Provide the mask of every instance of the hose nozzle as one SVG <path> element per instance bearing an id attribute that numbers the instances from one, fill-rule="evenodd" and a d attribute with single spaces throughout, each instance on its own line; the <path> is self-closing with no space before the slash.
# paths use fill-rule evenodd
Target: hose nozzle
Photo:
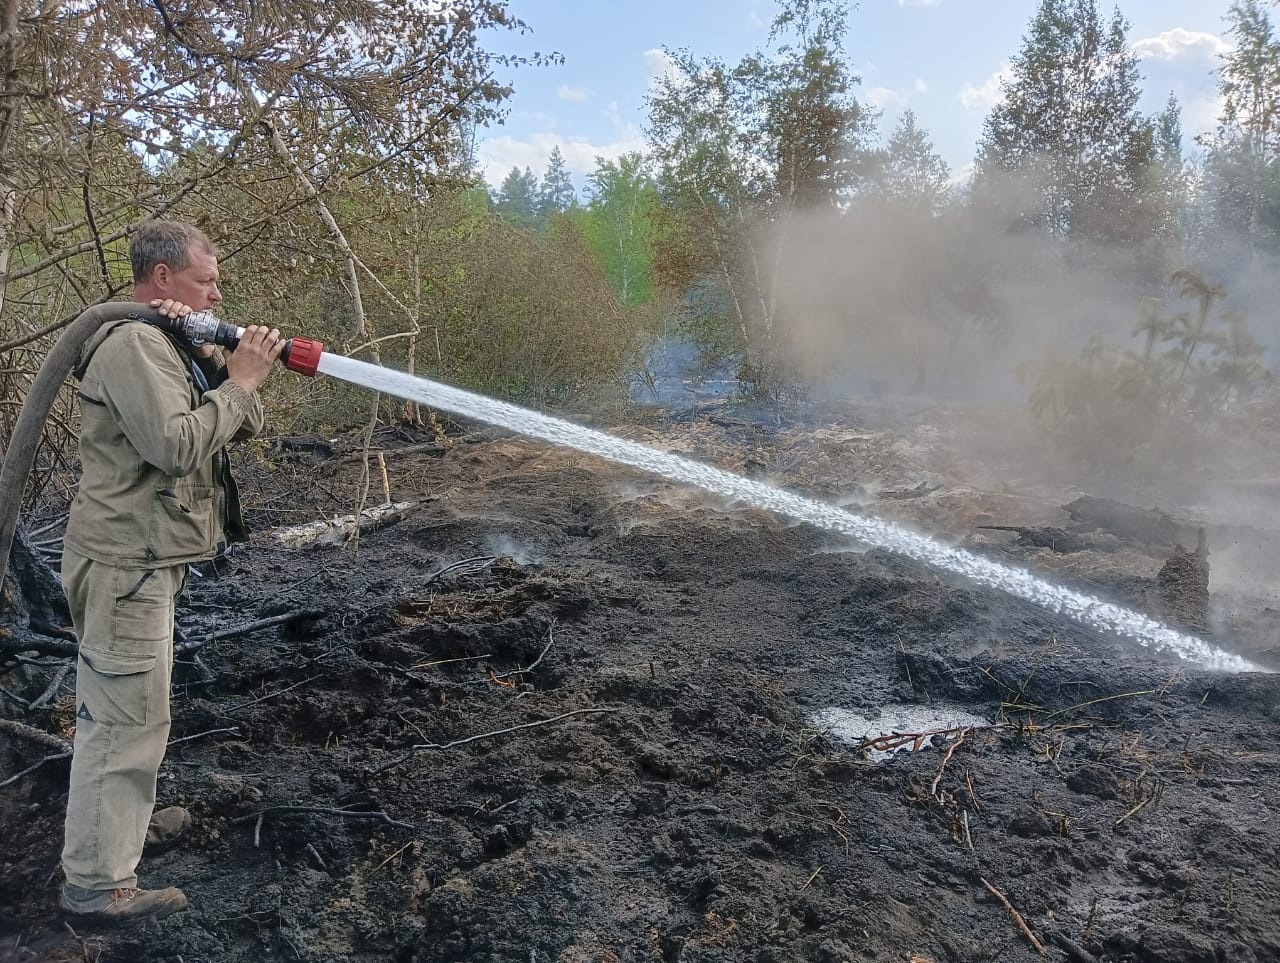
<path id="1" fill-rule="evenodd" d="M 237 347 L 245 329 L 220 320 L 209 311 L 200 311 L 176 318 L 161 317 L 160 326 L 194 344 L 209 343 L 233 350 Z M 281 360 L 288 369 L 307 376 L 314 376 L 325 346 L 322 341 L 299 337 L 286 340 L 281 355 Z"/>
<path id="2" fill-rule="evenodd" d="M 296 337 L 287 340 L 282 351 L 281 360 L 288 369 L 312 378 L 316 373 L 318 364 L 325 347 L 324 342 L 302 337 Z"/>

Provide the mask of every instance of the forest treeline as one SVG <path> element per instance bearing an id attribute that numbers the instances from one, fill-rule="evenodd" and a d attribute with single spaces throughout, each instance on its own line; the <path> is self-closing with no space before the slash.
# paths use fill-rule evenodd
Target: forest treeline
<path id="1" fill-rule="evenodd" d="M 1187 138 L 1175 99 L 1153 117 L 1139 111 L 1143 80 L 1124 16 L 1088 0 L 1040 0 L 982 131 L 970 177 L 956 178 L 910 111 L 889 131 L 861 98 L 846 39 L 857 10 L 834 0 L 781 0 L 765 47 L 730 62 L 671 46 L 671 68 L 648 96 L 645 151 L 598 161 L 579 197 L 558 148 L 541 174 L 514 168 L 497 190 L 483 184 L 473 155 L 479 133 L 500 119 L 519 71 L 557 63 L 555 53 L 521 58 L 493 53 L 498 33 L 525 30 L 517 4 L 492 0 L 292 0 L 288 3 L 94 0 L 78 3 L 0 1 L 0 429 L 6 438 L 32 374 L 60 329 L 87 306 L 128 292 L 127 239 L 146 217 L 190 218 L 220 245 L 230 321 L 268 320 L 288 333 L 323 338 L 339 350 L 537 407 L 617 410 L 646 379 L 655 344 L 680 341 L 709 369 L 730 370 L 744 393 L 779 401 L 867 385 L 939 392 L 1020 369 L 1031 409 L 1068 449 L 1133 449 L 1158 461 L 1164 447 L 1276 426 L 1274 270 L 1280 250 L 1280 41 L 1275 34 L 1276 0 L 1234 0 L 1224 11 L 1230 45 L 1218 73 L 1222 110 L 1215 129 Z M 358 393 L 320 380 L 272 379 L 270 417 L 282 432 L 350 424 L 370 413 Z M 75 402 L 70 395 L 49 421 L 46 460 L 74 451 Z"/>

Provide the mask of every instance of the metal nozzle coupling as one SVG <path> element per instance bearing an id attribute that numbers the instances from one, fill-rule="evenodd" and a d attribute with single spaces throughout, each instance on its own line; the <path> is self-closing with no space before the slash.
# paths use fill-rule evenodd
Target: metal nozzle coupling
<path id="1" fill-rule="evenodd" d="M 193 343 L 209 343 L 233 350 L 237 347 L 245 332 L 244 328 L 221 321 L 209 311 L 194 312 L 180 318 L 165 318 L 162 326 Z M 323 342 L 307 338 L 298 337 L 285 340 L 281 355 L 281 362 L 290 370 L 308 376 L 314 376 L 325 346 Z"/>
<path id="2" fill-rule="evenodd" d="M 231 349 L 236 347 L 244 333 L 244 329 L 221 321 L 209 311 L 191 313 L 182 317 L 165 319 L 164 325 L 175 334 L 194 343 L 210 343 Z"/>

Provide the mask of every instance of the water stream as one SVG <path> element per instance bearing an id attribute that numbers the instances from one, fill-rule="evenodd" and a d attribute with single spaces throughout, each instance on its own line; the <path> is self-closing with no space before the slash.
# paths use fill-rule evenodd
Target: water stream
<path id="1" fill-rule="evenodd" d="M 594 455 L 846 535 L 865 545 L 882 547 L 1028 601 L 1101 632 L 1133 640 L 1140 645 L 1213 670 L 1235 672 L 1268 670 L 1195 636 L 1177 631 L 1143 614 L 1046 581 L 1029 572 L 944 543 L 879 518 L 860 515 L 689 459 L 442 383 L 326 352 L 321 355 L 317 371 L 326 375 Z"/>

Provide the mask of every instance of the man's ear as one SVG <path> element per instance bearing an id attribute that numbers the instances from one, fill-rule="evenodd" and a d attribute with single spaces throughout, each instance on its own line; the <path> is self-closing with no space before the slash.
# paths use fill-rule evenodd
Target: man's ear
<path id="1" fill-rule="evenodd" d="M 172 276 L 172 272 L 168 264 L 162 262 L 155 265 L 152 271 L 151 278 L 152 282 L 160 289 L 164 289 L 167 285 Z"/>

